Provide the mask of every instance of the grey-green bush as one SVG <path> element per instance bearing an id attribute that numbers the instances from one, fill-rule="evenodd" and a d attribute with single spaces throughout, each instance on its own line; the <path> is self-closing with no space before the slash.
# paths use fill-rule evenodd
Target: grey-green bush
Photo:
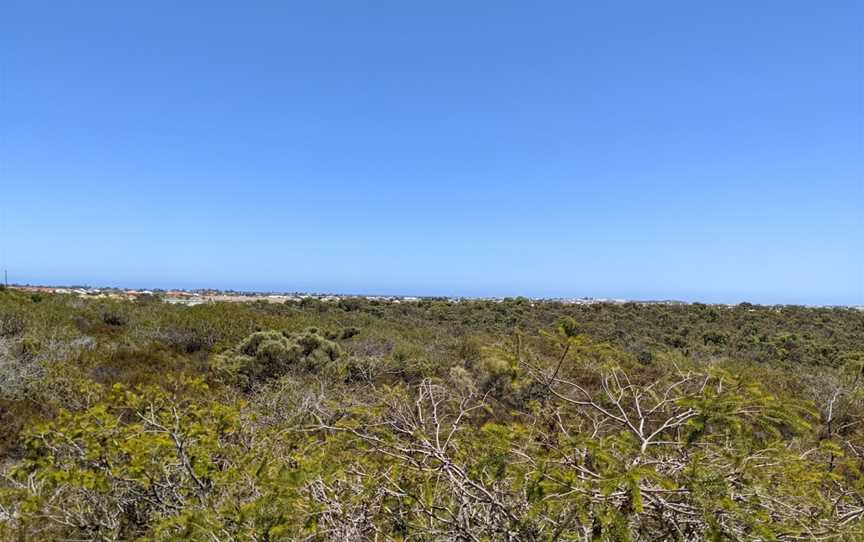
<path id="1" fill-rule="evenodd" d="M 293 370 L 309 372 L 316 372 L 331 362 L 339 358 L 341 351 L 338 344 L 322 336 L 316 328 L 297 333 L 291 333 L 272 330 L 255 332 L 248 336 L 234 348 L 213 357 L 211 366 L 227 383 L 248 387 L 255 383 L 281 376 Z"/>

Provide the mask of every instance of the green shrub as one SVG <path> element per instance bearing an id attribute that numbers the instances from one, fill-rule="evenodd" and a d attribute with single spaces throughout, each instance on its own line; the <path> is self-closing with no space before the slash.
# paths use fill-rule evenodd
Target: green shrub
<path id="1" fill-rule="evenodd" d="M 238 344 L 235 348 L 214 357 L 212 365 L 221 378 L 229 383 L 247 387 L 258 382 L 278 377 L 292 370 L 316 372 L 341 356 L 341 350 L 337 344 L 321 335 L 318 330 L 313 328 L 299 333 L 291 333 L 272 330 L 254 332 Z"/>

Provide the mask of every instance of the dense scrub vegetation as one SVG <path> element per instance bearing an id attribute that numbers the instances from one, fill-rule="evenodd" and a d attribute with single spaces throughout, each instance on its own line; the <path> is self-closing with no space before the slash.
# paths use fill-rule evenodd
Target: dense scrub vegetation
<path id="1" fill-rule="evenodd" d="M 419 541 L 864 540 L 864 312 L 790 307 L 606 304 L 578 306 L 514 300 L 454 303 L 438 300 L 388 305 L 356 298 L 334 303 L 168 305 L 156 299 L 125 302 L 56 295 L 33 296 L 0 290 L 0 538 L 11 540 L 185 540 L 218 541 L 335 540 Z"/>

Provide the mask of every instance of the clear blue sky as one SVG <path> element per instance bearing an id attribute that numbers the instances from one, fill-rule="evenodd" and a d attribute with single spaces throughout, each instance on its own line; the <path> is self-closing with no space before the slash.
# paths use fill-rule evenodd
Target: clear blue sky
<path id="1" fill-rule="evenodd" d="M 863 304 L 864 192 L 862 188 L 862 44 L 864 3 L 858 1 L 592 2 L 429 1 L 216 2 L 0 1 L 0 213 L 4 213 L 1 248 L 14 282 L 454 295 L 579 296 L 832 304 Z"/>

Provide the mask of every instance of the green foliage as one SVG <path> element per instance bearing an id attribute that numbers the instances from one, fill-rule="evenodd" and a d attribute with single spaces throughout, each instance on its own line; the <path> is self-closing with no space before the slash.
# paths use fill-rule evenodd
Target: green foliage
<path id="1" fill-rule="evenodd" d="M 225 440 L 236 430 L 237 414 L 235 409 L 213 402 L 200 402 L 196 397 L 206 392 L 206 387 L 198 381 L 184 381 L 170 394 L 153 387 L 133 390 L 117 385 L 107 391 L 104 400 L 81 412 L 61 411 L 52 422 L 36 425 L 24 434 L 26 457 L 11 475 L 17 481 L 31 483 L 37 489 L 20 504 L 22 514 L 34 510 L 42 510 L 73 526 L 77 536 L 99 539 L 128 539 L 140 534 L 140 526 L 148 524 L 187 506 L 205 506 L 214 488 L 225 478 L 219 456 Z M 38 528 L 24 519 L 20 529 Z"/>
<path id="2" fill-rule="evenodd" d="M 517 299 L 453 303 L 440 298 L 397 304 L 354 298 L 331 302 L 169 305 L 155 297 L 131 302 L 46 294 L 37 299 L 13 289 L 0 291 L 0 449 L 4 463 L 0 494 L 0 540 L 297 541 L 370 540 L 416 542 L 472 541 L 823 540 L 864 540 L 864 312 L 790 307 L 607 304 L 576 306 Z"/>
<path id="3" fill-rule="evenodd" d="M 250 335 L 234 348 L 213 358 L 212 366 L 224 381 L 247 388 L 254 383 L 278 377 L 294 370 L 313 372 L 319 371 L 327 365 L 340 357 L 341 350 L 337 343 L 323 337 L 316 329 L 312 328 L 299 333 L 290 333 L 275 331 L 259 331 Z"/>

